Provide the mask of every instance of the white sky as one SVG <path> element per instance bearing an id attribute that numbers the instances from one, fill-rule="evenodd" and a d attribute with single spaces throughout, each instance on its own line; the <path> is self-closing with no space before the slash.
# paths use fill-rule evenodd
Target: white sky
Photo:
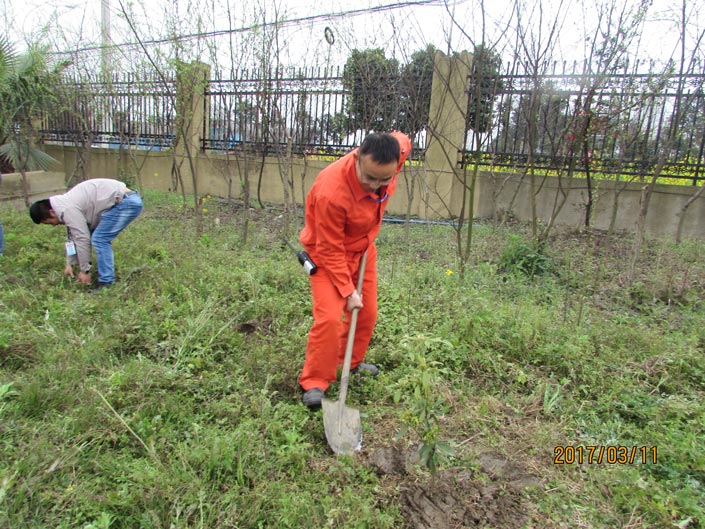
<path id="1" fill-rule="evenodd" d="M 288 65 L 343 65 L 352 48 L 380 47 L 403 61 L 413 52 L 431 44 L 444 51 L 453 50 L 472 49 L 467 36 L 481 42 L 483 17 L 480 0 L 447 0 L 448 6 L 437 0 L 432 5 L 385 9 L 373 14 L 316 19 L 286 26 L 279 41 L 280 61 Z M 101 0 L 0 0 L 0 31 L 10 36 L 21 50 L 23 43 L 41 37 L 56 50 L 80 49 L 100 45 Z M 142 40 L 160 39 L 172 34 L 190 34 L 230 29 L 226 9 L 229 0 L 123 0 Z M 267 22 L 274 20 L 276 4 L 280 17 L 289 19 L 322 15 L 405 3 L 401 0 L 230 0 L 232 28 L 250 27 L 255 21 L 262 22 L 262 12 Z M 639 57 L 665 60 L 674 55 L 678 32 L 673 21 L 678 15 L 681 0 L 653 0 L 637 52 Z M 581 60 L 585 47 L 583 35 L 592 32 L 596 23 L 597 7 L 603 0 L 564 0 L 563 20 L 558 48 L 552 53 L 556 59 Z M 496 41 L 512 12 L 510 0 L 485 0 L 485 25 L 488 42 Z M 130 30 L 121 11 L 120 0 L 104 0 L 110 3 L 111 37 L 114 43 L 135 42 L 134 34 Z M 543 32 L 556 18 L 558 0 L 521 0 L 532 10 L 523 16 L 537 28 L 541 25 L 536 5 L 541 4 L 544 10 Z M 705 22 L 698 14 L 705 6 L 705 0 L 686 0 L 691 37 L 701 31 Z M 255 32 L 247 31 L 235 34 L 234 48 L 257 51 Z M 336 39 L 332 47 L 326 43 L 323 34 L 326 25 L 333 30 Z M 215 45 L 220 51 L 230 43 L 222 37 Z M 618 0 L 619 4 L 633 5 L 638 0 Z M 509 43 L 513 42 L 513 29 L 505 32 Z M 207 61 L 207 52 L 200 50 L 200 59 Z M 452 24 L 449 12 L 453 14 L 457 24 Z M 505 51 L 513 46 L 505 41 Z M 97 58 L 101 51 L 95 50 L 92 55 Z"/>

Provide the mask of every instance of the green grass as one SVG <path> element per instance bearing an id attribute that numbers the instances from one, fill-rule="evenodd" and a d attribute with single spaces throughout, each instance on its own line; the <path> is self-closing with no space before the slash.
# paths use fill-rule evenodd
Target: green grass
<path id="1" fill-rule="evenodd" d="M 510 478 L 493 476 L 481 463 L 482 454 L 493 453 L 534 478 L 534 485 L 520 489 L 529 528 L 628 528 L 705 527 L 705 304 L 705 244 L 647 240 L 634 285 L 625 284 L 629 236 L 606 241 L 598 234 L 560 233 L 550 240 L 533 275 L 524 274 L 526 259 L 514 260 L 527 236 L 522 227 L 477 226 L 471 265 L 463 278 L 457 273 L 451 228 L 412 224 L 407 241 L 403 225 L 384 225 L 379 238 L 379 320 L 367 358 L 384 368 L 379 378 L 352 381 L 348 401 L 362 411 L 364 451 L 354 457 L 335 457 L 327 445 L 320 415 L 301 406 L 297 382 L 312 316 L 307 277 L 276 231 L 281 212 L 253 211 L 248 242 L 241 241 L 242 210 L 210 200 L 203 236 L 196 238 L 194 220 L 176 195 L 147 192 L 144 214 L 114 241 L 119 282 L 113 289 L 92 295 L 63 277 L 62 229 L 33 225 L 27 214 L 1 207 L 7 250 L 0 265 L 0 528 L 207 528 L 310 527 L 385 528 L 413 526 L 403 501 L 404 491 L 433 479 L 427 466 L 414 462 L 398 472 L 381 472 L 372 457 L 377 450 L 437 443 L 452 450 L 437 452 L 438 475 L 451 468 L 469 469 L 477 482 L 511 491 Z M 657 463 L 556 465 L 554 448 L 571 445 L 657 447 Z"/>

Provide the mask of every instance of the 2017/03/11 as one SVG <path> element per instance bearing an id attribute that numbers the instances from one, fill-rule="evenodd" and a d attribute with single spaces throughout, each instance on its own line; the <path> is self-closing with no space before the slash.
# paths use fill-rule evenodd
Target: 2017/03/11
<path id="1" fill-rule="evenodd" d="M 575 446 L 567 445 L 565 446 L 559 445 L 554 448 L 553 464 L 600 464 L 604 463 L 611 464 L 636 464 L 657 463 L 657 446 L 634 446 L 630 447 L 621 445 L 595 445 Z"/>

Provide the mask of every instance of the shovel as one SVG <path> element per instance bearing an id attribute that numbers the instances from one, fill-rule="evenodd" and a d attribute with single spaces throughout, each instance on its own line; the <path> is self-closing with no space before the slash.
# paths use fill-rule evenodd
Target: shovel
<path id="1" fill-rule="evenodd" d="M 354 308 L 352 312 L 351 321 L 347 341 L 344 361 L 340 384 L 339 401 L 334 401 L 324 398 L 322 400 L 323 421 L 326 437 L 333 452 L 339 455 L 350 455 L 354 451 L 359 451 L 362 446 L 362 434 L 359 410 L 345 405 L 345 401 L 348 387 L 353 348 L 359 308 Z M 357 288 L 357 292 L 361 294 L 367 257 L 366 251 L 361 259 Z"/>

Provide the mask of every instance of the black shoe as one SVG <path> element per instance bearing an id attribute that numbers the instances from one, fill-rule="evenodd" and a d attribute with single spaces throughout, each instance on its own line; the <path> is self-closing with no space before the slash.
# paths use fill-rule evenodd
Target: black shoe
<path id="1" fill-rule="evenodd" d="M 357 366 L 351 370 L 351 374 L 355 375 L 356 374 L 360 374 L 374 377 L 378 376 L 380 371 L 378 367 L 372 364 L 365 363 L 361 363 Z"/>
<path id="2" fill-rule="evenodd" d="M 112 287 L 114 283 L 100 282 L 91 290 L 91 293 L 95 293 L 101 290 Z"/>
<path id="3" fill-rule="evenodd" d="M 319 388 L 313 388 L 304 392 L 302 399 L 304 405 L 311 409 L 317 409 L 321 407 L 321 402 L 324 395 L 324 391 Z"/>

